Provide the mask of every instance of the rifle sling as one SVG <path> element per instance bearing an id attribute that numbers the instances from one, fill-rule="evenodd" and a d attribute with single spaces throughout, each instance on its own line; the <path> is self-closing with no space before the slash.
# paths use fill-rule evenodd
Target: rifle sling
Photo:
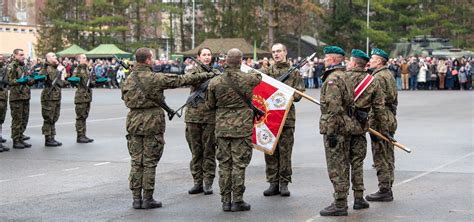
<path id="1" fill-rule="evenodd" d="M 233 90 L 233 91 L 237 93 L 242 100 L 246 103 L 248 107 L 254 111 L 255 111 L 256 107 L 251 103 L 251 101 L 244 96 L 241 91 L 239 91 L 237 87 L 233 84 L 232 83 L 232 82 L 228 76 L 224 74 L 222 76 L 224 80 Z"/>
<path id="2" fill-rule="evenodd" d="M 158 105 L 166 111 L 170 108 L 161 101 L 156 101 L 150 98 L 149 94 L 145 87 L 142 83 L 137 77 L 136 74 L 131 74 L 131 76 L 134 80 L 139 89 L 145 94 L 145 98 L 158 103 Z"/>

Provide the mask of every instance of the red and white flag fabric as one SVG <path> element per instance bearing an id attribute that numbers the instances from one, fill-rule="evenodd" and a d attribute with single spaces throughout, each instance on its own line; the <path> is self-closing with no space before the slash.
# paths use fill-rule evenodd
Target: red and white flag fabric
<path id="1" fill-rule="evenodd" d="M 293 101 L 293 97 L 295 89 L 279 81 L 244 64 L 241 65 L 241 71 L 248 73 L 252 71 L 258 72 L 262 77 L 262 82 L 253 89 L 253 105 L 266 113 L 260 120 L 254 122 L 253 133 L 253 143 L 255 148 L 268 154 L 272 155 L 275 149 L 282 131 L 288 113 Z"/>

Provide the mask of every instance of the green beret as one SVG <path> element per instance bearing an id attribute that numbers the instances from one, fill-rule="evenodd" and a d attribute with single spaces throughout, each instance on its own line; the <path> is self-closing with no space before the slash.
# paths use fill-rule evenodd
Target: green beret
<path id="1" fill-rule="evenodd" d="M 367 61 L 371 60 L 370 59 L 368 55 L 364 52 L 362 50 L 356 49 L 352 49 L 351 54 L 352 57 L 363 59 Z"/>
<path id="2" fill-rule="evenodd" d="M 387 53 L 381 49 L 377 48 L 374 48 L 373 50 L 372 48 L 371 55 L 376 55 L 382 57 L 387 60 L 389 59 L 389 57 Z"/>
<path id="3" fill-rule="evenodd" d="M 341 48 L 337 46 L 326 46 L 325 48 L 324 46 L 323 52 L 324 50 L 324 54 L 339 54 L 343 56 L 345 56 L 345 51 Z"/>

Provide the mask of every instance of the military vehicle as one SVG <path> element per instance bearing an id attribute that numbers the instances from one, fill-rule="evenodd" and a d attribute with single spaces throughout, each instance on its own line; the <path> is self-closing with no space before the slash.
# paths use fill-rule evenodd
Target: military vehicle
<path id="1" fill-rule="evenodd" d="M 401 56 L 405 57 L 414 56 L 420 56 L 440 58 L 453 58 L 470 57 L 474 57 L 474 52 L 470 51 L 466 51 L 455 47 L 451 44 L 449 39 L 440 38 L 434 37 L 430 35 L 424 35 L 420 36 L 416 36 L 412 39 L 408 41 L 405 39 L 398 43 L 394 43 L 393 48 L 391 51 L 391 58 Z"/>

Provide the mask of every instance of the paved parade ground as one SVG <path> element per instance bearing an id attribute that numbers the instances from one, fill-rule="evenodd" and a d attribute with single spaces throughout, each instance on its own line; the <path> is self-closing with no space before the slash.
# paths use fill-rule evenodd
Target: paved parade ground
<path id="1" fill-rule="evenodd" d="M 318 122 L 320 114 L 319 107 L 304 99 L 297 104 L 296 142 L 293 151 L 293 183 L 289 185 L 291 197 L 264 197 L 262 193 L 268 186 L 265 180 L 265 165 L 263 153 L 255 149 L 251 163 L 247 170 L 246 190 L 244 199 L 252 205 L 252 210 L 247 212 L 222 212 L 217 177 L 214 186 L 214 194 L 209 196 L 186 194 L 193 183 L 188 167 L 191 155 L 184 136 L 184 117 L 167 123 L 165 138 L 166 144 L 162 159 L 158 165 L 155 198 L 163 202 L 163 208 L 148 210 L 135 210 L 131 208 L 132 195 L 128 188 L 128 176 L 130 165 L 125 136 L 125 118 L 127 110 L 120 98 L 120 90 L 96 89 L 88 123 L 88 136 L 96 140 L 91 144 L 76 144 L 75 118 L 73 99 L 74 91 L 66 88 L 62 94 L 61 114 L 57 127 L 57 138 L 64 146 L 57 148 L 44 147 L 44 139 L 41 133 L 42 119 L 40 105 L 40 90 L 32 90 L 30 121 L 25 134 L 30 136 L 33 148 L 0 153 L 0 221 L 472 221 L 474 217 L 473 199 L 474 195 L 473 91 L 404 91 L 399 93 L 398 124 L 396 139 L 414 150 L 409 154 L 397 149 L 394 192 L 394 202 L 371 204 L 369 209 L 356 211 L 352 210 L 352 191 L 349 200 L 349 217 L 319 217 L 319 211 L 331 203 L 333 189 L 327 174 L 322 137 L 319 133 Z M 369 148 L 365 164 L 365 181 L 367 194 L 377 190 L 377 181 Z M 186 100 L 189 89 L 176 89 L 165 92 L 170 107 L 177 108 Z M 10 112 L 3 127 L 3 136 L 9 140 L 6 144 L 11 148 L 10 129 Z M 319 90 L 309 90 L 308 94 L 319 99 Z"/>

